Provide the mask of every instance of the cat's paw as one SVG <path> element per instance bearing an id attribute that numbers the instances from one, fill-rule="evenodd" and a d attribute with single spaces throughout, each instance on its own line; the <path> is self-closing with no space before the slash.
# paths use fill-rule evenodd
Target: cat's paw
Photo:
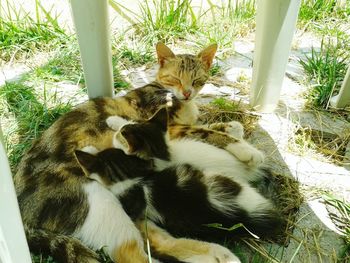
<path id="1" fill-rule="evenodd" d="M 231 121 L 226 124 L 225 131 L 227 133 L 238 139 L 243 139 L 244 133 L 244 129 L 241 123 L 236 121 Z"/>
<path id="2" fill-rule="evenodd" d="M 229 122 L 220 122 L 211 124 L 207 127 L 204 128 L 209 128 L 209 129 L 227 133 L 236 139 L 243 139 L 244 131 L 242 124 L 236 121 L 233 121 Z"/>
<path id="3" fill-rule="evenodd" d="M 209 249 L 207 253 L 199 255 L 194 255 L 189 258 L 186 259 L 185 262 L 194 263 L 204 263 L 202 262 L 209 263 L 239 263 L 241 262 L 239 258 L 233 254 L 230 250 L 220 245 L 212 243 L 209 244 Z"/>
<path id="4" fill-rule="evenodd" d="M 120 127 L 121 127 L 128 123 L 129 122 L 125 119 L 119 116 L 111 116 L 106 119 L 107 126 L 116 131 L 118 131 Z"/>
<path id="5" fill-rule="evenodd" d="M 251 145 L 244 141 L 239 141 L 241 142 L 233 143 L 229 144 L 225 149 L 233 155 L 239 160 L 245 163 L 247 163 L 248 166 L 252 167 L 256 167 L 263 163 L 265 158 L 263 153 L 262 152 Z"/>

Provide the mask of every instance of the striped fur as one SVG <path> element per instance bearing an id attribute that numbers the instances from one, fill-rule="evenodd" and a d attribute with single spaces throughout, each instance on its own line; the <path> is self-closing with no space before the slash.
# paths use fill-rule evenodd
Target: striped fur
<path id="1" fill-rule="evenodd" d="M 119 116 L 128 120 L 140 121 L 149 118 L 161 107 L 167 104 L 171 97 L 172 109 L 172 121 L 185 124 L 191 124 L 197 120 L 198 111 L 191 98 L 185 101 L 173 95 L 169 90 L 173 90 L 170 84 L 165 85 L 162 77 L 157 77 L 157 81 L 129 92 L 124 97 L 108 98 L 96 98 L 80 105 L 60 118 L 34 142 L 32 146 L 24 155 L 18 167 L 14 180 L 22 217 L 29 237 L 36 232 L 36 240 L 43 240 L 35 245 L 40 251 L 54 253 L 58 243 L 62 253 L 70 256 L 65 259 L 57 257 L 57 262 L 94 262 L 94 258 L 87 247 L 94 249 L 105 247 L 113 260 L 120 263 L 129 262 L 146 262 L 147 258 L 143 246 L 143 240 L 140 233 L 135 227 L 133 222 L 125 212 L 117 199 L 110 195 L 110 192 L 97 186 L 95 181 L 86 177 L 74 154 L 74 150 L 93 145 L 100 151 L 111 147 L 114 133 L 107 125 L 106 119 L 111 116 Z M 200 56 L 193 62 L 205 65 L 198 66 L 203 74 L 207 74 L 209 57 Z M 162 62 L 167 69 L 169 74 L 178 70 L 175 64 Z M 107 197 L 108 204 L 97 201 Z M 181 57 L 173 56 L 178 60 L 186 59 L 186 55 Z M 79 247 L 83 245 L 87 246 L 85 251 Z M 106 225 L 101 232 L 99 225 Z M 182 67 L 180 72 L 184 73 L 186 69 Z M 131 229 L 124 232 L 120 229 Z M 66 242 L 68 246 L 60 245 Z M 79 246 L 76 237 L 80 240 Z M 98 234 L 98 238 L 92 238 Z M 29 242 L 34 239 L 29 238 Z"/>

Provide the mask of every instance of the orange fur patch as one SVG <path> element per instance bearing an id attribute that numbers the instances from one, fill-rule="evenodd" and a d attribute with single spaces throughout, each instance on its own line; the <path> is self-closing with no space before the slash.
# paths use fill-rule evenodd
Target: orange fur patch
<path id="1" fill-rule="evenodd" d="M 208 253 L 210 248 L 208 243 L 191 239 L 181 238 L 175 238 L 165 231 L 151 222 L 147 222 L 147 233 L 145 227 L 145 221 L 137 224 L 139 228 L 145 237 L 148 238 L 152 248 L 156 251 L 162 254 L 169 255 L 178 259 L 183 260 L 190 257 L 194 255 L 203 255 Z"/>
<path id="2" fill-rule="evenodd" d="M 143 250 L 143 248 L 139 246 L 137 241 L 136 240 L 132 240 L 122 244 L 121 246 L 116 249 L 113 256 L 113 260 L 119 263 L 147 263 L 148 261 L 147 257 Z"/>

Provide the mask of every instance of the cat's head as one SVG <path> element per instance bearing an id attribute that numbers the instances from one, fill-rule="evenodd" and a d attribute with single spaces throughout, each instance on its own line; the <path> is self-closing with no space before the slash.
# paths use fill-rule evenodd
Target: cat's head
<path id="1" fill-rule="evenodd" d="M 159 70 L 157 74 L 157 81 L 164 87 L 172 91 L 178 99 L 186 101 L 193 99 L 202 88 L 209 77 L 209 70 L 212 64 L 217 48 L 217 44 L 211 45 L 204 49 L 196 55 L 190 55 L 186 54 L 176 55 L 163 43 L 159 42 L 156 47 L 157 55 L 158 56 Z"/>
<path id="2" fill-rule="evenodd" d="M 148 160 L 144 160 L 137 157 L 133 156 L 126 155 L 121 149 L 110 148 L 95 154 L 84 151 L 78 150 L 75 151 L 75 156 L 87 177 L 94 180 L 98 181 L 104 185 L 108 186 L 113 184 L 124 180 L 129 179 L 148 176 L 148 174 L 152 171 L 153 167 L 153 162 Z"/>
<path id="3" fill-rule="evenodd" d="M 125 153 L 131 155 L 135 155 L 141 158 L 146 159 L 157 158 L 167 160 L 169 160 L 170 156 L 167 145 L 168 112 L 165 107 L 159 110 L 155 115 L 148 120 L 137 123 L 132 123 L 126 124 L 119 129 L 115 136 L 113 140 L 114 147 L 122 149 Z"/>

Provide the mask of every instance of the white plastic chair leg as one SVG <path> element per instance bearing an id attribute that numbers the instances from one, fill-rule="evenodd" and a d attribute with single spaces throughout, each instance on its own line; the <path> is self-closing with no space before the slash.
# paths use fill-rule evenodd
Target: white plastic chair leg
<path id="1" fill-rule="evenodd" d="M 25 235 L 20 213 L 16 195 L 11 172 L 6 153 L 2 138 L 1 125 L 0 128 L 0 263 L 28 263 L 32 262 L 31 259 L 28 246 Z"/>
<path id="2" fill-rule="evenodd" d="M 255 47 L 254 56 L 252 85 L 250 93 L 250 104 L 256 110 L 264 112 L 272 112 L 275 108 L 278 102 L 291 46 L 293 36 L 295 29 L 298 13 L 300 6 L 300 0 L 259 0 L 257 8 Z"/>
<path id="3" fill-rule="evenodd" d="M 86 84 L 88 89 L 88 94 L 90 98 L 105 96 L 113 96 L 113 76 L 111 54 L 110 35 L 108 13 L 108 4 L 107 0 L 71 0 L 71 8 L 79 44 L 82 61 Z"/>
<path id="4" fill-rule="evenodd" d="M 350 106 L 350 65 L 349 65 L 345 78 L 343 82 L 340 90 L 338 94 L 330 99 L 330 105 L 335 108 L 344 108 L 348 106 Z"/>

